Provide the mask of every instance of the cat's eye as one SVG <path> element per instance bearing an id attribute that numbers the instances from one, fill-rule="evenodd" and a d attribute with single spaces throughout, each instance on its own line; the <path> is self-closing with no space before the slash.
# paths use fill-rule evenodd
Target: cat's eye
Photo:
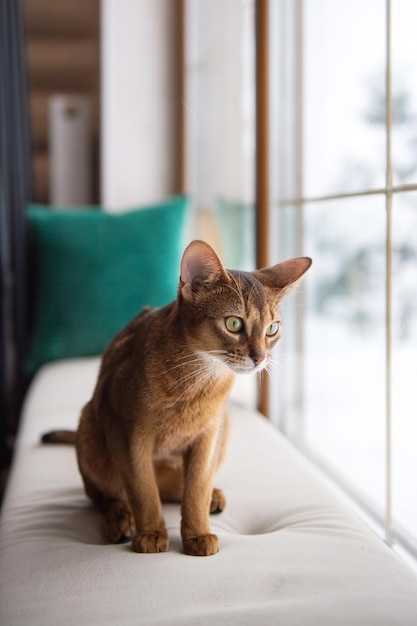
<path id="1" fill-rule="evenodd" d="M 267 328 L 266 332 L 266 336 L 271 337 L 275 336 L 278 332 L 279 330 L 279 322 L 272 322 Z"/>
<path id="2" fill-rule="evenodd" d="M 227 330 L 233 333 L 236 333 L 242 330 L 243 326 L 243 321 L 240 317 L 230 316 L 225 319 L 225 323 Z"/>

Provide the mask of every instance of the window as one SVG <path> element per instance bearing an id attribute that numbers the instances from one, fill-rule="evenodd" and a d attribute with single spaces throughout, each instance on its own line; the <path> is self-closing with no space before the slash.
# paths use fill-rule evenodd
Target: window
<path id="1" fill-rule="evenodd" d="M 185 106 L 187 144 L 186 155 L 187 188 L 191 192 L 195 206 L 196 230 L 218 249 L 226 266 L 241 269 L 253 269 L 255 261 L 254 229 L 255 137 L 254 42 L 254 0 L 186 0 L 186 58 L 185 62 L 186 86 Z"/>
<path id="2" fill-rule="evenodd" d="M 412 0 L 351 0 L 282 0 L 270 3 L 271 167 L 271 214 L 275 261 L 302 253 L 315 259 L 300 294 L 284 305 L 285 337 L 276 356 L 282 360 L 282 375 L 273 385 L 272 418 L 296 444 L 309 454 L 384 526 L 386 542 L 405 546 L 417 556 L 417 396 L 414 383 L 417 373 L 417 53 L 414 25 L 417 21 L 417 4 Z"/>

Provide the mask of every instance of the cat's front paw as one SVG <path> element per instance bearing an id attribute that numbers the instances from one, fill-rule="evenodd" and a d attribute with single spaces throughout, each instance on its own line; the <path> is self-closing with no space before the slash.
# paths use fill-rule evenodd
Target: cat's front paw
<path id="1" fill-rule="evenodd" d="M 185 554 L 196 556 L 210 556 L 215 554 L 219 551 L 220 545 L 219 539 L 216 535 L 212 534 L 206 534 L 200 536 L 188 538 L 183 540 L 183 545 Z"/>
<path id="2" fill-rule="evenodd" d="M 167 532 L 164 530 L 158 530 L 153 532 L 147 532 L 137 533 L 132 542 L 132 547 L 135 552 L 142 553 L 150 553 L 167 552 L 169 543 Z"/>

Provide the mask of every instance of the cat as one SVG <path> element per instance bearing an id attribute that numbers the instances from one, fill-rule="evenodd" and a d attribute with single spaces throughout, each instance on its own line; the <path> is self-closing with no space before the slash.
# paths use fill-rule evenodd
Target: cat
<path id="1" fill-rule="evenodd" d="M 223 492 L 213 487 L 213 475 L 225 456 L 229 418 L 226 405 L 236 374 L 261 371 L 267 366 L 272 348 L 280 338 L 282 329 L 279 303 L 300 280 L 313 262 L 307 257 L 293 259 L 271 267 L 252 272 L 226 270 L 213 248 L 199 240 L 190 243 L 183 253 L 177 299 L 163 308 L 146 308 L 113 339 L 105 351 L 93 396 L 83 409 L 76 434 L 66 439 L 76 443 L 77 457 L 86 493 L 104 515 L 106 536 L 113 542 L 131 539 L 133 550 L 140 553 L 167 552 L 169 542 L 160 502 L 181 502 L 181 533 L 184 552 L 189 555 L 208 556 L 219 551 L 219 538 L 210 531 L 209 514 L 223 511 L 227 503 Z M 65 442 L 65 434 L 49 433 L 43 441 Z"/>

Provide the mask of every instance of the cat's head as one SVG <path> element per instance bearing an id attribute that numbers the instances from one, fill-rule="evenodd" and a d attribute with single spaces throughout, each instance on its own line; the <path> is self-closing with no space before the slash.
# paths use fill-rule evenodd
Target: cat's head
<path id="1" fill-rule="evenodd" d="M 182 258 L 179 298 L 186 331 L 195 351 L 205 355 L 209 359 L 216 359 L 227 365 L 234 373 L 260 371 L 268 365 L 271 350 L 281 336 L 282 330 L 282 323 L 279 305 L 283 298 L 295 288 L 312 263 L 311 259 L 306 257 L 292 259 L 273 266 L 252 272 L 244 272 L 233 270 L 226 270 L 214 250 L 204 241 L 193 241 L 186 249 Z"/>

